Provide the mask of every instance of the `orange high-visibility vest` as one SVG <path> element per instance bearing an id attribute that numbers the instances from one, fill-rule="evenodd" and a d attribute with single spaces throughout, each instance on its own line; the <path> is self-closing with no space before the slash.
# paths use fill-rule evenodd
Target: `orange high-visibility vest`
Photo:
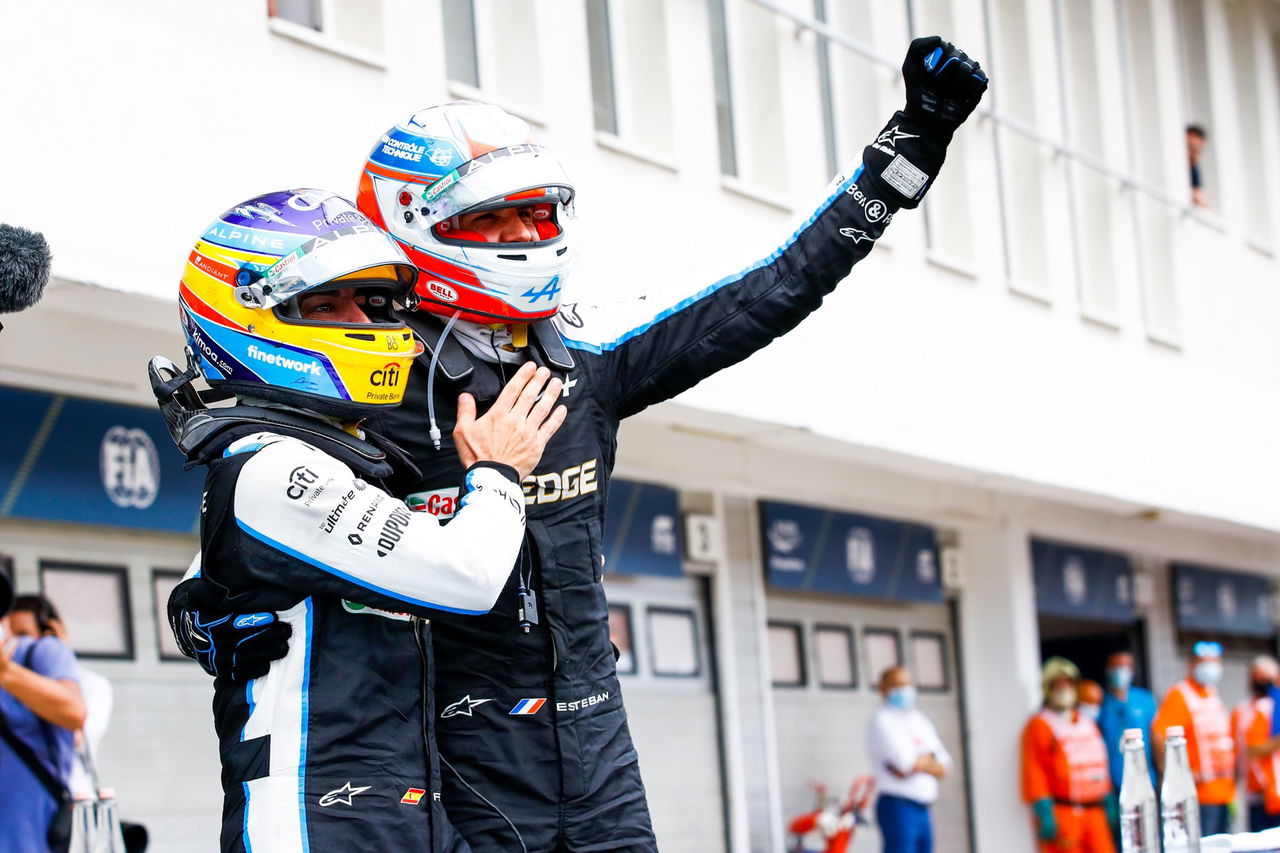
<path id="1" fill-rule="evenodd" d="M 1062 765 L 1055 761 L 1054 772 L 1050 779 L 1050 790 L 1055 799 L 1069 803 L 1088 804 L 1100 802 L 1110 790 L 1108 757 L 1105 744 L 1096 725 L 1082 714 L 1057 714 L 1046 709 L 1039 715 L 1048 725 L 1053 733 L 1058 749 L 1064 760 Z"/>
<path id="2" fill-rule="evenodd" d="M 1224 778 L 1234 778 L 1235 760 L 1235 750 L 1230 728 L 1230 721 L 1225 708 L 1213 687 L 1206 687 L 1207 695 L 1203 697 L 1185 681 L 1175 686 L 1183 698 L 1192 722 L 1192 732 L 1188 732 L 1191 768 L 1197 783 L 1205 783 Z"/>

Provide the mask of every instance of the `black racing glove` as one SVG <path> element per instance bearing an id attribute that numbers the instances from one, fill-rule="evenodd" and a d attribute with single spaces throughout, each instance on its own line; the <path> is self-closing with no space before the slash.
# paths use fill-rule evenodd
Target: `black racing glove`
<path id="1" fill-rule="evenodd" d="M 902 68 L 907 92 L 907 106 L 895 114 L 873 143 L 864 150 L 863 165 L 868 177 L 865 197 L 855 196 L 870 221 L 888 220 L 897 209 L 917 207 L 944 163 L 947 147 L 955 131 L 976 106 L 988 86 L 988 79 L 977 63 L 951 44 L 935 36 L 913 40 Z"/>
<path id="2" fill-rule="evenodd" d="M 172 632 L 182 652 L 195 660 L 209 675 L 244 682 L 266 675 L 272 662 L 285 656 L 292 631 L 291 625 L 279 620 L 274 612 L 227 613 L 224 588 L 197 576 L 184 581 L 175 588 L 168 601 L 168 616 Z"/>
<path id="3" fill-rule="evenodd" d="M 907 105 L 903 113 L 911 121 L 919 126 L 951 133 L 962 124 L 978 104 L 988 86 L 988 77 L 975 60 L 939 36 L 916 38 L 910 45 L 902 68 L 906 89 Z"/>

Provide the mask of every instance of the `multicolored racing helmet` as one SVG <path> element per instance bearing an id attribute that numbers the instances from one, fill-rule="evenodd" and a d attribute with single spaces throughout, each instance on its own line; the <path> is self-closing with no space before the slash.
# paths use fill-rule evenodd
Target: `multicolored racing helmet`
<path id="1" fill-rule="evenodd" d="M 360 210 L 395 237 L 420 272 L 416 289 L 423 309 L 480 323 L 530 322 L 556 313 L 565 279 L 574 259 L 563 224 L 572 215 L 573 187 L 556 158 L 536 142 L 527 123 L 495 106 L 462 100 L 422 110 L 387 131 L 373 149 L 361 175 L 357 200 Z M 515 242 L 488 242 L 482 235 L 464 227 L 467 214 L 515 207 L 537 239 Z"/>
<path id="2" fill-rule="evenodd" d="M 393 303 L 411 301 L 416 271 L 394 240 L 360 213 L 352 203 L 326 190 L 296 189 L 260 195 L 226 211 L 206 229 L 190 253 L 180 286 L 180 316 L 190 347 L 207 384 L 236 394 L 278 402 L 345 419 L 356 419 L 402 402 L 409 365 L 423 347 L 393 310 Z M 302 315 L 299 297 L 351 288 L 368 322 L 335 322 Z"/>

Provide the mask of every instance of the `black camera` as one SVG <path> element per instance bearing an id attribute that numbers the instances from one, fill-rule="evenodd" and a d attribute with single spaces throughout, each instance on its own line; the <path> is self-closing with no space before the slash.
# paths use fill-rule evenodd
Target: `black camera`
<path id="1" fill-rule="evenodd" d="M 14 573 L 12 557 L 0 553 L 0 618 L 6 617 L 11 609 L 14 601 L 14 588 L 13 583 Z"/>

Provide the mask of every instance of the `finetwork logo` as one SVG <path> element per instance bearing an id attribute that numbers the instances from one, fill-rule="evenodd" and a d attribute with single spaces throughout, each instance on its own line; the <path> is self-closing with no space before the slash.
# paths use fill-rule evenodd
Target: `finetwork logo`
<path id="1" fill-rule="evenodd" d="M 325 373 L 317 361 L 308 361 L 292 358 L 281 354 L 264 351 L 255 345 L 251 344 L 248 349 L 247 353 L 249 357 L 261 362 L 284 368 L 296 372 L 319 376 Z"/>

